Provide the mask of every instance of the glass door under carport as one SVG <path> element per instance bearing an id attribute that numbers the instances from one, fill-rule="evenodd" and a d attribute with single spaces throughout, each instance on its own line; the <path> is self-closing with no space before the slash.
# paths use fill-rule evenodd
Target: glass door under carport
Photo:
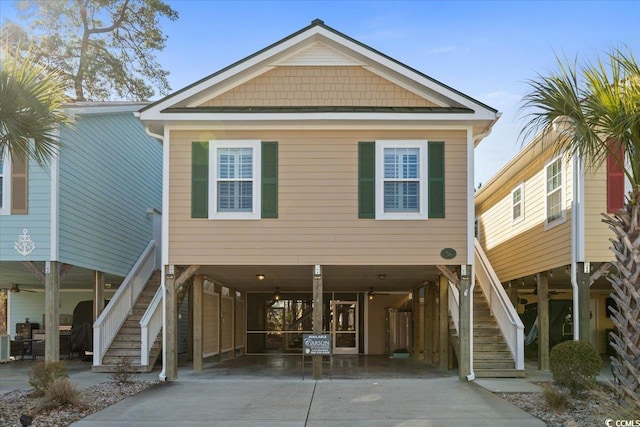
<path id="1" fill-rule="evenodd" d="M 331 329 L 333 348 L 333 354 L 358 354 L 358 301 L 332 301 L 331 320 Z"/>

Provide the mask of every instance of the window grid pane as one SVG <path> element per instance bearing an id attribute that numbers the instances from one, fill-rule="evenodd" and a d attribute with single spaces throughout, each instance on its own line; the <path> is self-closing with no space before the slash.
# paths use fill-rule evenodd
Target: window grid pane
<path id="1" fill-rule="evenodd" d="M 419 212 L 420 201 L 419 196 L 420 179 L 419 148 L 384 148 L 384 212 Z"/>
<path id="2" fill-rule="evenodd" d="M 240 147 L 228 147 L 226 148 L 218 148 L 217 153 L 218 158 L 217 177 L 217 208 L 218 212 L 253 212 L 253 152 L 252 148 Z"/>
<path id="3" fill-rule="evenodd" d="M 547 222 L 551 222 L 562 217 L 563 213 L 562 206 L 562 176 L 561 159 L 557 159 L 546 168 L 547 182 Z"/>
<path id="4" fill-rule="evenodd" d="M 218 211 L 223 212 L 251 212 L 253 207 L 253 183 L 249 181 L 218 181 Z"/>
<path id="5" fill-rule="evenodd" d="M 522 214 L 522 198 L 521 189 L 519 188 L 515 190 L 514 190 L 512 194 L 512 219 L 515 220 L 520 218 Z"/>

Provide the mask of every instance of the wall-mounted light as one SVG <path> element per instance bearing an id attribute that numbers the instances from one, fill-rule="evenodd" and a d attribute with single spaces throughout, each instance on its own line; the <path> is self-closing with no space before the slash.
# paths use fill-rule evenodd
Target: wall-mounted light
<path id="1" fill-rule="evenodd" d="M 321 270 L 321 266 L 319 265 L 315 265 L 314 267 L 314 271 L 313 273 L 314 279 L 320 279 L 322 276 Z"/>
<path id="2" fill-rule="evenodd" d="M 565 274 L 568 275 L 570 274 L 570 268 L 571 267 L 567 266 L 565 268 Z"/>
<path id="3" fill-rule="evenodd" d="M 384 274 L 378 274 L 378 276 L 377 276 L 380 281 L 381 279 L 381 281 L 386 279 L 387 275 L 383 273 Z"/>
<path id="4" fill-rule="evenodd" d="M 256 276 L 257 280 L 261 281 L 265 279 L 265 275 L 263 274 L 257 274 Z"/>
<path id="5" fill-rule="evenodd" d="M 368 300 L 371 301 L 373 300 L 375 296 L 374 289 L 373 287 L 370 287 L 367 296 L 368 294 Z"/>
<path id="6" fill-rule="evenodd" d="M 280 290 L 280 288 L 276 286 L 274 294 L 274 299 L 275 301 L 279 301 L 281 297 Z"/>

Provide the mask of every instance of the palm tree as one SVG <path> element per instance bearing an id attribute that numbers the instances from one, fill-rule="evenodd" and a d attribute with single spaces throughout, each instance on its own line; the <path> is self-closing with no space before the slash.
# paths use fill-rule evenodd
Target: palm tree
<path id="1" fill-rule="evenodd" d="M 7 54 L 0 62 L 0 161 L 8 152 L 14 160 L 31 158 L 41 165 L 45 165 L 55 153 L 59 145 L 57 134 L 58 125 L 69 123 L 71 119 L 60 109 L 66 100 L 63 81 L 56 72 L 39 65 L 33 59 L 23 59 Z"/>
<path id="2" fill-rule="evenodd" d="M 546 76 L 538 75 L 536 79 L 528 81 L 531 91 L 525 96 L 522 108 L 527 119 L 522 134 L 525 138 L 540 131 L 544 137 L 556 131 L 559 137 L 552 139 L 555 150 L 569 156 L 576 155 L 596 165 L 603 165 L 609 153 L 626 153 L 627 162 L 621 159 L 623 169 L 632 187 L 621 210 L 613 215 L 603 214 L 605 222 L 614 233 L 612 246 L 617 272 L 609 277 L 613 290 L 611 295 L 617 305 L 611 317 L 617 331 L 612 337 L 612 347 L 617 351 L 617 357 L 612 357 L 613 371 L 625 398 L 640 403 L 640 186 L 640 69 L 632 54 L 615 49 L 606 55 L 606 63 L 599 59 L 593 64 L 578 67 L 577 62 L 569 62 L 558 59 L 559 71 Z"/>

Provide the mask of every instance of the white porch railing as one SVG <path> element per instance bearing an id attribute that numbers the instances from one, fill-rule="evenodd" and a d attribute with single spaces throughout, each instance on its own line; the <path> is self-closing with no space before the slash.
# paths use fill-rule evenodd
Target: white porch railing
<path id="1" fill-rule="evenodd" d="M 448 282 L 449 283 L 448 298 L 448 305 L 449 313 L 453 321 L 456 331 L 459 336 L 459 289 L 452 282 Z"/>
<path id="2" fill-rule="evenodd" d="M 93 364 L 97 366 L 101 365 L 103 357 L 127 317 L 131 312 L 138 297 L 156 268 L 156 244 L 154 240 L 151 240 L 120 286 L 94 324 L 93 357 Z"/>
<path id="3" fill-rule="evenodd" d="M 161 330 L 163 322 L 162 311 L 162 297 L 163 287 L 159 287 L 151 302 L 140 321 L 141 331 L 141 366 L 149 366 L 149 355 L 152 347 L 157 337 Z"/>
<path id="4" fill-rule="evenodd" d="M 507 295 L 495 272 L 489 262 L 477 238 L 475 241 L 475 270 L 477 283 L 481 286 L 483 292 L 488 301 L 491 312 L 495 318 L 504 336 L 515 362 L 515 369 L 524 369 L 524 326 L 516 310 Z"/>

